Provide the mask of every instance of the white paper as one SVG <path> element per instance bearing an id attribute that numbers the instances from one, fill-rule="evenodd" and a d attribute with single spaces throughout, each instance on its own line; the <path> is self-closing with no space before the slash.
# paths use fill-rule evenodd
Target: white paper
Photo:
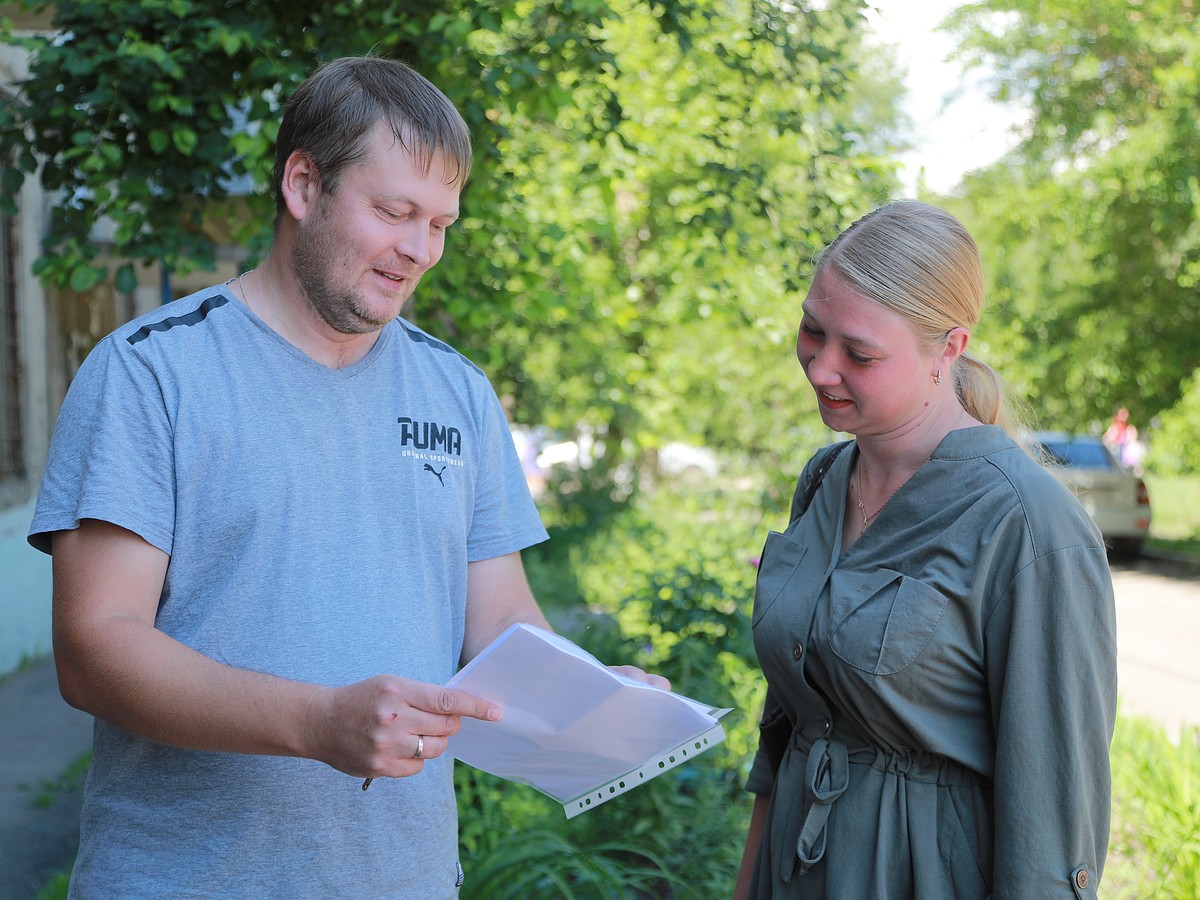
<path id="1" fill-rule="evenodd" d="M 494 702 L 505 710 L 499 723 L 464 717 L 460 731 L 449 738 L 448 754 L 493 775 L 532 786 L 562 803 L 568 818 L 631 789 L 713 747 L 725 738 L 718 719 L 727 712 L 620 675 L 568 640 L 530 625 L 511 626 L 446 684 Z"/>

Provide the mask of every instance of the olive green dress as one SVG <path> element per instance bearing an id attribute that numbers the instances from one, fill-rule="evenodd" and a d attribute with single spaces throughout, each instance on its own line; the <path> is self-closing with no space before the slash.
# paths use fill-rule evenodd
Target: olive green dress
<path id="1" fill-rule="evenodd" d="M 1099 533 L 1075 498 L 995 426 L 981 426 L 952 432 L 847 551 L 840 546 L 849 477 L 858 451 L 852 442 L 832 465 L 804 515 L 767 539 L 760 566 L 753 616 L 755 646 L 768 686 L 767 709 L 782 708 L 781 727 L 765 728 L 747 785 L 771 799 L 760 849 L 751 897 L 850 900 L 1095 897 L 1107 850 L 1110 796 L 1109 748 L 1117 706 L 1115 613 L 1110 571 Z M 805 468 L 802 489 L 828 447 Z"/>

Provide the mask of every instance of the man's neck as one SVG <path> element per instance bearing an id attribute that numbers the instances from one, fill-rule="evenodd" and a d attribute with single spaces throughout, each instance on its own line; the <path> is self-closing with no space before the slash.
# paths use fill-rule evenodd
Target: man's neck
<path id="1" fill-rule="evenodd" d="M 380 333 L 346 334 L 336 331 L 324 321 L 309 303 L 288 268 L 278 264 L 277 256 L 274 252 L 262 265 L 238 277 L 233 284 L 233 290 L 245 304 L 267 327 L 318 363 L 332 369 L 341 369 L 355 364 L 367 355 L 378 339 Z"/>

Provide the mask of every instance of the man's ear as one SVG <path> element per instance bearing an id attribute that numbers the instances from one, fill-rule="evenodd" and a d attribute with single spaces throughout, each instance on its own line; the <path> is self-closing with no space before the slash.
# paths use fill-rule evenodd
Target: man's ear
<path id="1" fill-rule="evenodd" d="M 294 151 L 286 162 L 281 183 L 281 192 L 286 207 L 294 219 L 301 221 L 311 212 L 319 189 L 318 181 L 319 175 L 314 163 L 308 155 L 300 151 Z"/>

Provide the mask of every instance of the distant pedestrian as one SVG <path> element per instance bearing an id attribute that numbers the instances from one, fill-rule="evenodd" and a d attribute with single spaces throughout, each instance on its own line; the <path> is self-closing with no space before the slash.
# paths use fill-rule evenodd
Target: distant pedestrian
<path id="1" fill-rule="evenodd" d="M 1141 463 L 1144 453 L 1138 430 L 1129 420 L 1129 411 L 1124 407 L 1120 407 L 1115 413 L 1108 428 L 1103 435 L 1103 440 L 1113 451 L 1122 465 L 1140 474 Z"/>

